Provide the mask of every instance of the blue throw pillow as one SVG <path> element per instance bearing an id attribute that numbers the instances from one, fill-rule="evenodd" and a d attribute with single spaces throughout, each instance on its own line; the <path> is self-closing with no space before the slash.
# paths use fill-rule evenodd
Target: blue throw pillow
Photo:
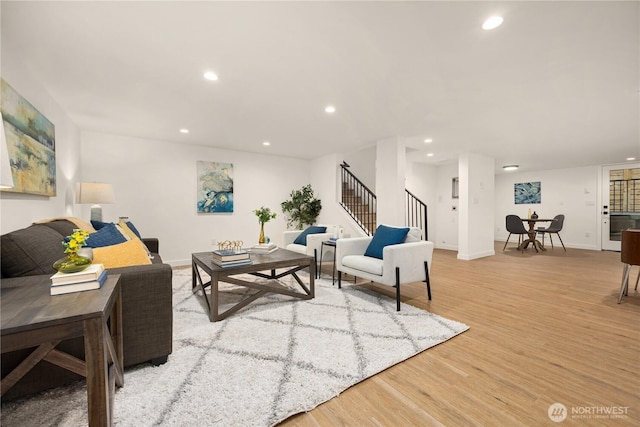
<path id="1" fill-rule="evenodd" d="M 408 227 L 401 228 L 382 225 L 378 226 L 374 235 L 364 254 L 366 256 L 382 259 L 383 257 L 383 249 L 385 246 L 403 243 L 409 231 Z"/>
<path id="2" fill-rule="evenodd" d="M 89 220 L 96 231 L 112 223 L 105 222 L 94 220 Z"/>
<path id="3" fill-rule="evenodd" d="M 129 221 L 125 221 L 126 224 L 133 233 L 136 234 L 137 237 L 141 239 L 142 238 L 141 235 L 134 225 Z"/>
<path id="4" fill-rule="evenodd" d="M 306 246 L 307 244 L 307 235 L 312 234 L 325 233 L 326 231 L 326 227 L 318 226 L 311 226 L 306 229 L 295 239 L 293 243 L 302 245 Z"/>
<path id="5" fill-rule="evenodd" d="M 95 248 L 109 246 L 117 244 L 126 242 L 127 240 L 123 235 L 117 228 L 115 224 L 109 223 L 101 228 L 97 231 L 89 235 L 86 242 L 87 247 Z"/>

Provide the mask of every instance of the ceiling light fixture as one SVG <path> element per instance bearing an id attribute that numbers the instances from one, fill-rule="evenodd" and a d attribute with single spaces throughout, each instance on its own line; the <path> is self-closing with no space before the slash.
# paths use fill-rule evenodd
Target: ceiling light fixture
<path id="1" fill-rule="evenodd" d="M 483 22 L 482 28 L 485 30 L 491 30 L 496 28 L 502 24 L 503 22 L 503 18 L 499 16 L 492 16 Z"/>
<path id="2" fill-rule="evenodd" d="M 634 157 L 629 157 L 625 159 L 628 161 L 633 161 L 637 159 Z"/>
<path id="3" fill-rule="evenodd" d="M 264 141 L 262 144 L 264 145 L 262 146 L 269 146 L 272 144 L 268 141 Z"/>
<path id="4" fill-rule="evenodd" d="M 502 167 L 506 171 L 513 171 L 518 169 L 519 167 L 519 165 L 506 165 Z"/>
<path id="5" fill-rule="evenodd" d="M 217 81 L 218 79 L 218 75 L 211 71 L 208 71 L 204 73 L 204 78 L 211 81 Z"/>
<path id="6" fill-rule="evenodd" d="M 425 141 L 423 142 L 428 144 L 433 142 L 434 141 L 430 138 L 428 138 L 424 140 Z"/>
<path id="7" fill-rule="evenodd" d="M 189 133 L 189 130 L 185 128 L 183 128 L 179 130 L 180 133 L 187 134 Z"/>
<path id="8" fill-rule="evenodd" d="M 334 106 L 330 105 L 325 108 L 325 112 L 330 114 L 335 112 L 336 110 Z"/>
<path id="9" fill-rule="evenodd" d="M 434 155 L 434 153 L 427 153 L 427 157 L 433 157 Z"/>

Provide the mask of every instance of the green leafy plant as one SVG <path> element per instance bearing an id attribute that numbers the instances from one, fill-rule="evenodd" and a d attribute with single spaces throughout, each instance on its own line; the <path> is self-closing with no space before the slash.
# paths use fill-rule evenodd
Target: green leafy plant
<path id="1" fill-rule="evenodd" d="M 290 193 L 290 199 L 281 203 L 281 207 L 283 212 L 287 218 L 287 227 L 293 226 L 298 229 L 302 229 L 305 224 L 310 225 L 314 224 L 322 208 L 321 201 L 315 198 L 312 186 L 309 184 L 299 190 L 295 190 Z"/>
<path id="2" fill-rule="evenodd" d="M 270 221 L 271 219 L 275 219 L 276 217 L 276 213 L 271 211 L 270 208 L 262 206 L 260 209 L 257 209 L 253 211 L 254 213 L 258 218 L 260 224 L 263 224 Z"/>
<path id="3" fill-rule="evenodd" d="M 86 243 L 89 233 L 85 231 L 78 229 L 74 229 L 72 235 L 65 237 L 63 241 L 61 242 L 63 247 L 65 248 L 64 252 L 71 254 L 76 254 Z"/>

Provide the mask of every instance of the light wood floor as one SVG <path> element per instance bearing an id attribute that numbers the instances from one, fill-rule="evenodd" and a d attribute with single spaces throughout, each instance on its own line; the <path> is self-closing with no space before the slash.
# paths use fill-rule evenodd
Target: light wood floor
<path id="1" fill-rule="evenodd" d="M 294 416 L 283 422 L 281 426 L 556 426 L 615 426 L 640 425 L 640 294 L 633 290 L 639 267 L 633 267 L 629 296 L 618 306 L 617 301 L 622 273 L 619 253 L 556 248 L 545 253 L 518 252 L 512 244 L 502 253 L 503 243 L 495 242 L 496 256 L 470 261 L 457 261 L 455 252 L 435 250 L 432 271 L 432 301 L 427 301 L 425 284 L 413 284 L 402 287 L 403 301 L 470 326 L 470 330 L 358 384 L 308 413 Z M 622 418 L 576 418 L 571 411 L 593 411 L 592 407 L 627 412 Z M 568 408 L 568 418 L 562 423 L 552 422 L 547 414 L 549 406 L 557 401 Z M 393 297 L 394 290 L 380 285 L 363 285 L 372 287 Z"/>

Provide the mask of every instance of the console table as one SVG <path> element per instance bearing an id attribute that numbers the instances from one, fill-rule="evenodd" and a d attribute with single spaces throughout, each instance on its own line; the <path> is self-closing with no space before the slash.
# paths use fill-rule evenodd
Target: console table
<path id="1" fill-rule="evenodd" d="M 3 395 L 39 362 L 44 360 L 86 377 L 88 405 L 88 421 L 90 426 L 110 426 L 113 419 L 113 397 L 116 385 L 124 385 L 123 366 L 122 318 L 120 275 L 111 275 L 101 289 L 54 296 L 50 295 L 49 280 L 46 276 L 41 282 L 24 286 L 3 286 L 0 291 L 1 309 L 1 353 L 34 347 L 34 351 L 12 371 L 1 380 L 0 395 Z M 61 341 L 80 336 L 84 336 L 85 357 L 84 361 L 55 348 Z"/>

